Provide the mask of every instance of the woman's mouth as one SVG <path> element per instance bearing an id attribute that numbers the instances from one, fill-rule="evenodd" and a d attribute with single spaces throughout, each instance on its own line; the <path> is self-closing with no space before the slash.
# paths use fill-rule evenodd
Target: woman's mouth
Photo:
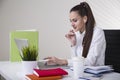
<path id="1" fill-rule="evenodd" d="M 74 31 L 77 27 L 73 27 Z"/>

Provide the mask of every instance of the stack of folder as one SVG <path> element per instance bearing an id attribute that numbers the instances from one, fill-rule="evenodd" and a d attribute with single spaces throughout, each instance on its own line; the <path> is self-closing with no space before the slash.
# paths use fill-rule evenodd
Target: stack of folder
<path id="1" fill-rule="evenodd" d="M 56 68 L 52 69 L 41 69 L 43 70 L 39 69 L 34 69 L 34 70 L 33 74 L 27 74 L 25 78 L 29 80 L 54 80 L 63 79 L 61 78 L 65 75 L 69 75 L 67 74 L 69 73 L 61 68 Z"/>
<path id="2" fill-rule="evenodd" d="M 85 70 L 83 70 L 87 73 L 94 74 L 92 75 L 98 76 L 102 76 L 102 74 L 110 72 L 112 72 L 114 69 L 110 66 L 104 65 L 106 66 L 86 66 Z"/>

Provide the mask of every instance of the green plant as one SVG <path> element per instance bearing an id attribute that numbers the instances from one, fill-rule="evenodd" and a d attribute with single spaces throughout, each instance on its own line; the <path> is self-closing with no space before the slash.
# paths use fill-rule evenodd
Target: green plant
<path id="1" fill-rule="evenodd" d="M 26 46 L 22 48 L 22 53 L 20 55 L 23 61 L 36 61 L 38 56 L 38 49 L 34 46 L 29 46 L 31 45 L 27 46 Z"/>

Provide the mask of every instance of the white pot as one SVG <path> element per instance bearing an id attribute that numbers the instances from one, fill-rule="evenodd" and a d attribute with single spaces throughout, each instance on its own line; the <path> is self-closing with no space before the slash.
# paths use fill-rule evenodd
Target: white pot
<path id="1" fill-rule="evenodd" d="M 28 74 L 32 74 L 33 73 L 33 69 L 37 67 L 37 61 L 22 61 L 23 73 L 24 75 Z"/>

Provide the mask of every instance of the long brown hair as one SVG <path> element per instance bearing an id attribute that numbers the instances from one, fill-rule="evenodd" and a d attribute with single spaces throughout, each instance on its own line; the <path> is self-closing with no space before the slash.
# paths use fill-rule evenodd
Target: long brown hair
<path id="1" fill-rule="evenodd" d="M 80 16 L 82 17 L 87 16 L 87 21 L 85 25 L 85 29 L 86 31 L 85 35 L 83 39 L 82 46 L 83 44 L 83 49 L 82 56 L 86 58 L 89 51 L 89 48 L 92 40 L 94 25 L 95 27 L 95 20 L 91 9 L 89 5 L 87 4 L 89 3 L 83 2 L 81 3 L 78 5 L 77 5 L 70 10 L 70 12 L 75 11 L 77 11 Z"/>

